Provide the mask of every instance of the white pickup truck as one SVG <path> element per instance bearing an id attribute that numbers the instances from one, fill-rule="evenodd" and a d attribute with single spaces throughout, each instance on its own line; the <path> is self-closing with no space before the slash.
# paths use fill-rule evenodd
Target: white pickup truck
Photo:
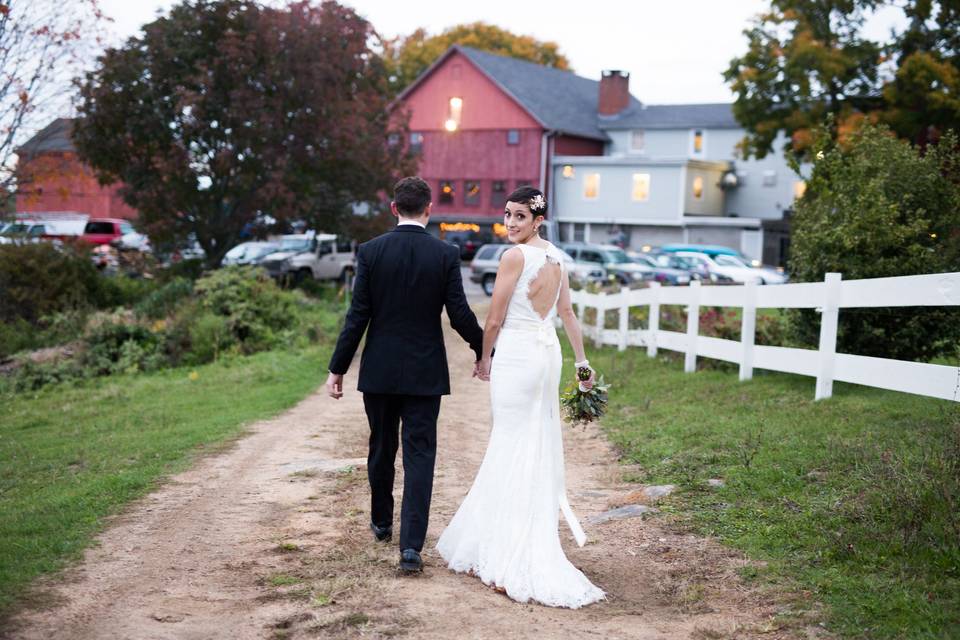
<path id="1" fill-rule="evenodd" d="M 279 279 L 290 279 L 296 282 L 309 278 L 317 280 L 339 280 L 347 283 L 355 271 L 356 260 L 352 243 L 347 240 L 340 240 L 335 234 L 302 234 L 284 235 L 279 237 L 280 246 L 279 250 L 266 256 L 259 264 L 273 277 Z"/>

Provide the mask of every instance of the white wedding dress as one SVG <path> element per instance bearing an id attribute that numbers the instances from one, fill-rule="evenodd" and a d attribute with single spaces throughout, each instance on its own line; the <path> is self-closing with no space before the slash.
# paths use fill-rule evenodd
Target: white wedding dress
<path id="1" fill-rule="evenodd" d="M 485 584 L 503 589 L 509 597 L 520 602 L 535 601 L 550 606 L 578 608 L 604 598 L 604 593 L 567 559 L 560 545 L 557 516 L 562 512 L 578 544 L 583 547 L 586 537 L 566 498 L 559 398 L 561 351 L 554 324 L 559 287 L 554 294 L 545 318 L 535 310 L 529 296 L 531 282 L 538 278 L 542 268 L 559 270 L 559 278 L 566 278 L 561 252 L 551 244 L 546 249 L 520 244 L 525 263 L 509 304 L 492 362 L 490 382 L 493 422 L 488 448 L 472 487 L 438 542 L 437 549 L 453 571 L 475 573 Z M 538 306 L 543 308 L 543 288 L 538 286 Z M 549 281 L 556 271 L 544 278 Z"/>

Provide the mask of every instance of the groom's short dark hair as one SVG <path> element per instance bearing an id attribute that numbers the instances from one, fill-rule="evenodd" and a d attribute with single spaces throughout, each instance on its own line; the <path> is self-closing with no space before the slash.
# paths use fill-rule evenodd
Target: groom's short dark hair
<path id="1" fill-rule="evenodd" d="M 394 200 L 399 214 L 407 216 L 418 216 L 422 214 L 432 199 L 431 189 L 424 179 L 414 176 L 402 178 L 396 184 L 394 190 Z"/>

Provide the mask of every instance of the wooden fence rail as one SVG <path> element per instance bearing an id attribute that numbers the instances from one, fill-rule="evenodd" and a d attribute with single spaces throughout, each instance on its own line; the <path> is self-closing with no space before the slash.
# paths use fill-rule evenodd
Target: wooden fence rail
<path id="1" fill-rule="evenodd" d="M 630 346 L 645 346 L 651 358 L 661 349 L 683 352 L 685 372 L 694 372 L 698 356 L 739 363 L 739 380 L 749 380 L 757 368 L 816 377 L 815 400 L 830 398 L 834 380 L 956 401 L 960 401 L 960 367 L 836 353 L 838 317 L 843 308 L 929 306 L 960 306 L 960 272 L 843 281 L 840 273 L 827 273 L 824 282 L 761 286 L 752 283 L 738 286 L 702 286 L 698 280 L 681 287 L 663 287 L 654 282 L 646 289 L 623 289 L 618 293 L 571 291 L 582 325 L 586 308 L 597 309 L 595 325 L 583 327 L 585 336 L 593 339 L 596 345 L 616 345 L 621 351 Z M 757 309 L 811 308 L 822 313 L 818 350 L 755 345 Z M 736 341 L 699 335 L 699 310 L 701 306 L 735 307 L 742 309 L 741 340 Z M 686 332 L 663 331 L 659 327 L 661 305 L 684 305 L 687 310 Z M 646 305 L 649 309 L 647 328 L 630 330 L 629 309 Z M 618 329 L 605 329 L 605 316 L 607 310 L 617 310 L 619 315 Z"/>

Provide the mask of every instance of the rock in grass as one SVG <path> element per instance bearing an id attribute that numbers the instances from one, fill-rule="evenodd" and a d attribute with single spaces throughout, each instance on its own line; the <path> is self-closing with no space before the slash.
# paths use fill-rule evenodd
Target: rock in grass
<path id="1" fill-rule="evenodd" d="M 641 516 L 650 513 L 655 513 L 659 510 L 645 505 L 633 504 L 610 510 L 594 516 L 587 518 L 587 522 L 593 524 L 599 524 L 613 520 L 619 520 Z"/>

